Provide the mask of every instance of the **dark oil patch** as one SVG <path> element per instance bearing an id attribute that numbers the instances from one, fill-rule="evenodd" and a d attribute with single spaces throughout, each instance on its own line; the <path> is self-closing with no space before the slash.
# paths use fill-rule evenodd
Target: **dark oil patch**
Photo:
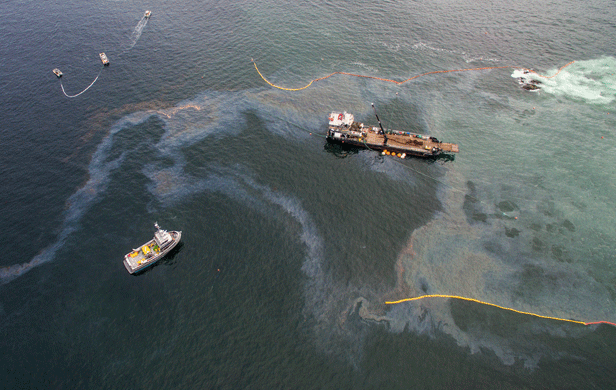
<path id="1" fill-rule="evenodd" d="M 575 232 L 575 227 L 573 223 L 567 219 L 562 223 L 563 228 L 564 227 L 571 232 Z"/>
<path id="2" fill-rule="evenodd" d="M 515 228 L 505 228 L 505 233 L 507 237 L 513 238 L 518 237 L 521 232 L 521 231 Z"/>
<path id="3" fill-rule="evenodd" d="M 518 207 L 516 204 L 510 201 L 503 201 L 498 204 L 499 209 L 503 212 L 510 212 L 514 211 L 519 208 Z"/>
<path id="4" fill-rule="evenodd" d="M 545 243 L 539 239 L 535 237 L 532 241 L 532 249 L 536 251 L 542 251 L 545 247 Z"/>

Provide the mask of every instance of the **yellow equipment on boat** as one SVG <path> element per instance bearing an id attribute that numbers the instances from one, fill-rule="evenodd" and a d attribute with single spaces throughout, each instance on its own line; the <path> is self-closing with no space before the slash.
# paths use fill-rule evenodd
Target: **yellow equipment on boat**
<path id="1" fill-rule="evenodd" d="M 144 254 L 146 254 L 150 252 L 150 250 L 148 246 L 146 245 L 145 245 L 141 248 Z"/>

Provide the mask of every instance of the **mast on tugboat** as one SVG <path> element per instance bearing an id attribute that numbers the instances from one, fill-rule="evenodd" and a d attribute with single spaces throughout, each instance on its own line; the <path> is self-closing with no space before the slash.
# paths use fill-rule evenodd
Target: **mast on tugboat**
<path id="1" fill-rule="evenodd" d="M 380 120 L 376 111 L 376 109 L 373 103 L 371 103 L 372 106 L 374 110 L 376 118 L 378 122 L 382 133 L 384 138 L 383 145 L 384 145 L 387 143 L 388 139 L 383 128 Z"/>

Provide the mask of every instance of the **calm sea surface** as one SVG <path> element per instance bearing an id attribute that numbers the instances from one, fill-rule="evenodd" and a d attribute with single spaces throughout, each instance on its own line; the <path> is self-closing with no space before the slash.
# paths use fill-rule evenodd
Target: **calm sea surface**
<path id="1" fill-rule="evenodd" d="M 41 2 L 25 1 L 0 3 L 0 226 L 3 254 L 0 258 L 0 387 L 52 389 L 122 388 L 291 389 L 612 388 L 616 378 L 616 327 L 557 320 L 616 322 L 615 218 L 616 214 L 616 7 L 612 1 L 509 2 L 403 1 L 392 2 L 160 1 Z M 345 151 L 325 144 L 328 113 L 347 110 L 365 124 L 378 125 L 370 104 L 375 104 L 384 127 L 432 135 L 461 147 L 454 160 L 386 159 L 370 151 Z M 121 262 L 124 254 L 152 237 L 156 220 L 163 228 L 183 231 L 182 243 L 160 263 L 138 276 L 129 276 Z M 337 71 L 398 80 L 437 70 L 498 68 L 426 75 L 402 84 L 338 74 L 296 92 L 273 88 L 259 76 L 251 59 L 271 83 L 293 90 Z M 384 302 L 428 294 L 455 295 L 550 318 L 543 318 L 460 299 L 432 298 L 386 306 Z M 535 93 L 522 90 L 516 78 L 521 67 L 534 69 L 543 89 Z M 98 53 L 105 51 L 112 65 L 103 68 Z M 51 71 L 55 67 L 65 74 L 58 80 Z"/>

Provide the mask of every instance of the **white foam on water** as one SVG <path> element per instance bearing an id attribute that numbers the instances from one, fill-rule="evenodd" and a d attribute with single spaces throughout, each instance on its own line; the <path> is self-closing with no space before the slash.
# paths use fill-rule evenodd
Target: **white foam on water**
<path id="1" fill-rule="evenodd" d="M 419 42 L 417 43 L 412 45 L 412 48 L 416 50 L 427 50 L 435 52 L 440 52 L 452 54 L 460 54 L 454 50 L 435 47 L 429 44 L 423 42 Z"/>
<path id="2" fill-rule="evenodd" d="M 468 53 L 464 51 L 449 49 L 441 48 L 434 45 L 423 42 L 418 42 L 411 46 L 412 50 L 423 51 L 430 51 L 436 53 L 443 53 L 458 56 L 462 58 L 466 63 L 483 62 L 497 63 L 501 61 L 500 59 L 491 57 L 485 55 L 474 53 Z"/>
<path id="3" fill-rule="evenodd" d="M 523 79 L 529 78 L 529 79 L 533 77 L 534 74 L 535 79 L 539 80 L 541 78 L 535 74 L 529 71 L 521 69 L 514 69 L 514 70 L 510 76 L 517 79 L 521 78 L 525 78 Z"/>
<path id="4" fill-rule="evenodd" d="M 143 16 L 133 31 L 129 39 L 130 43 L 127 49 L 128 50 L 132 49 L 139 39 L 141 37 L 143 30 L 147 24 L 149 19 L 144 16 Z"/>
<path id="5" fill-rule="evenodd" d="M 477 56 L 473 56 L 465 54 L 464 56 L 463 56 L 466 63 L 483 62 L 499 63 L 501 60 L 497 58 L 493 58 L 487 57 L 481 55 Z"/>
<path id="6" fill-rule="evenodd" d="M 540 81 L 542 83 L 539 88 L 547 93 L 553 95 L 582 101 L 586 103 L 606 105 L 614 102 L 616 95 L 616 58 L 612 57 L 603 57 L 603 58 L 591 60 L 577 61 L 563 69 L 554 77 L 545 78 L 533 73 L 525 74 L 518 70 L 513 72 L 512 77 L 524 77 Z M 551 69 L 545 72 L 545 75 L 550 76 L 557 73 L 559 69 Z"/>
<path id="7" fill-rule="evenodd" d="M 118 58 L 123 54 L 131 50 L 136 44 L 140 38 L 144 29 L 148 22 L 149 18 L 143 16 L 135 27 L 130 36 L 128 42 L 122 50 L 122 51 L 118 56 Z"/>

